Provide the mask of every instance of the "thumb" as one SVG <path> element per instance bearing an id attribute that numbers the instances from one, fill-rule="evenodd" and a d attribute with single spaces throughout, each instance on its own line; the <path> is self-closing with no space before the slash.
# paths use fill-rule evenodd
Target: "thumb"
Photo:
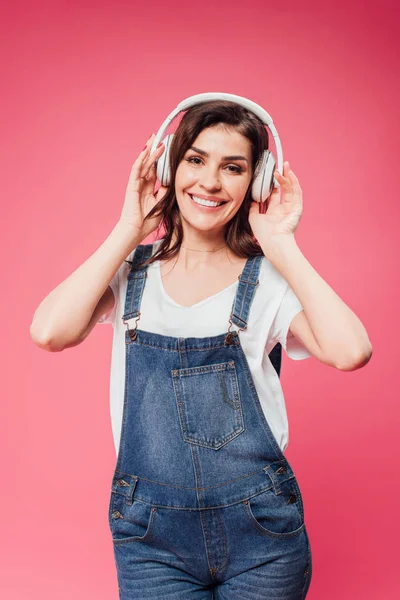
<path id="1" fill-rule="evenodd" d="M 280 188 L 278 187 L 274 187 L 274 188 L 268 199 L 268 209 L 271 208 L 271 209 L 275 207 L 280 205 Z"/>

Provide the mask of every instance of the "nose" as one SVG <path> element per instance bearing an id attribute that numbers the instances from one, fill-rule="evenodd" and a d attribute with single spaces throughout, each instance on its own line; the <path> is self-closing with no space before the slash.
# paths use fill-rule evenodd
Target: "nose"
<path id="1" fill-rule="evenodd" d="M 202 174 L 200 180 L 200 186 L 209 192 L 212 191 L 217 191 L 221 189 L 221 185 L 218 168 L 215 169 L 211 167 L 208 168 L 206 167 L 202 169 Z"/>

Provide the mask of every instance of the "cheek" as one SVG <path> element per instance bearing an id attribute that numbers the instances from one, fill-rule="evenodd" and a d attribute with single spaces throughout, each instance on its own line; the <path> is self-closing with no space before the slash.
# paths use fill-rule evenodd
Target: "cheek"
<path id="1" fill-rule="evenodd" d="M 227 186 L 232 190 L 232 195 L 236 198 L 243 199 L 245 196 L 251 182 L 251 177 L 241 177 L 235 178 L 233 177 L 227 181 Z"/>
<path id="2" fill-rule="evenodd" d="M 178 167 L 176 172 L 175 183 L 176 181 L 176 186 L 181 187 L 185 187 L 195 180 L 195 175 L 192 170 L 187 168 L 182 162 Z"/>
<path id="3" fill-rule="evenodd" d="M 245 200 L 246 194 L 248 190 L 248 185 L 240 185 L 230 189 L 228 192 L 234 200 L 235 206 L 235 210 L 239 208 L 243 203 Z"/>

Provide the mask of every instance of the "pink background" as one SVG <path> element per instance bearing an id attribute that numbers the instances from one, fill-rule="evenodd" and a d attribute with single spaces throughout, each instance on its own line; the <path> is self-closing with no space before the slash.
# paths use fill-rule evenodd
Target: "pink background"
<path id="1" fill-rule="evenodd" d="M 288 159 L 303 188 L 304 214 L 295 239 L 314 268 L 365 323 L 375 354 L 364 369 L 343 373 L 312 359 L 294 362 L 283 355 L 282 381 L 290 423 L 290 442 L 286 455 L 295 469 L 302 491 L 313 556 L 313 575 L 308 600 L 395 599 L 400 592 L 398 563 L 399 521 L 399 415 L 398 374 L 393 353 L 398 327 L 399 188 L 397 182 L 399 155 L 399 9 L 395 1 L 305 2 L 202 2 L 54 1 L 2 3 L 0 10 L 2 106 L 1 116 L 2 250 L 2 337 L 3 392 L 1 405 L 1 596 L 10 600 L 118 599 L 117 580 L 107 516 L 110 484 L 115 461 L 109 412 L 109 379 L 112 327 L 96 327 L 84 344 L 60 353 L 47 353 L 30 340 L 29 326 L 39 302 L 98 248 L 119 218 L 130 168 L 149 136 L 184 97 L 207 91 L 223 91 L 249 97 L 270 112 L 281 137 L 284 159 Z"/>

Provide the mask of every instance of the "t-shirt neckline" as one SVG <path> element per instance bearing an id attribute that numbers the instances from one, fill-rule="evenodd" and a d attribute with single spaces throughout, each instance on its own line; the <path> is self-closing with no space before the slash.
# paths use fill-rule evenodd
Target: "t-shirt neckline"
<path id="1" fill-rule="evenodd" d="M 157 259 L 154 263 L 159 286 L 162 294 L 167 301 L 175 306 L 179 308 L 185 309 L 189 309 L 196 308 L 207 302 L 211 301 L 222 294 L 226 292 L 238 284 L 238 280 L 234 282 L 222 290 L 213 295 L 206 298 L 194 304 L 187 306 L 181 305 L 171 298 L 167 293 L 164 287 L 163 281 L 162 281 L 160 265 L 161 261 Z"/>

